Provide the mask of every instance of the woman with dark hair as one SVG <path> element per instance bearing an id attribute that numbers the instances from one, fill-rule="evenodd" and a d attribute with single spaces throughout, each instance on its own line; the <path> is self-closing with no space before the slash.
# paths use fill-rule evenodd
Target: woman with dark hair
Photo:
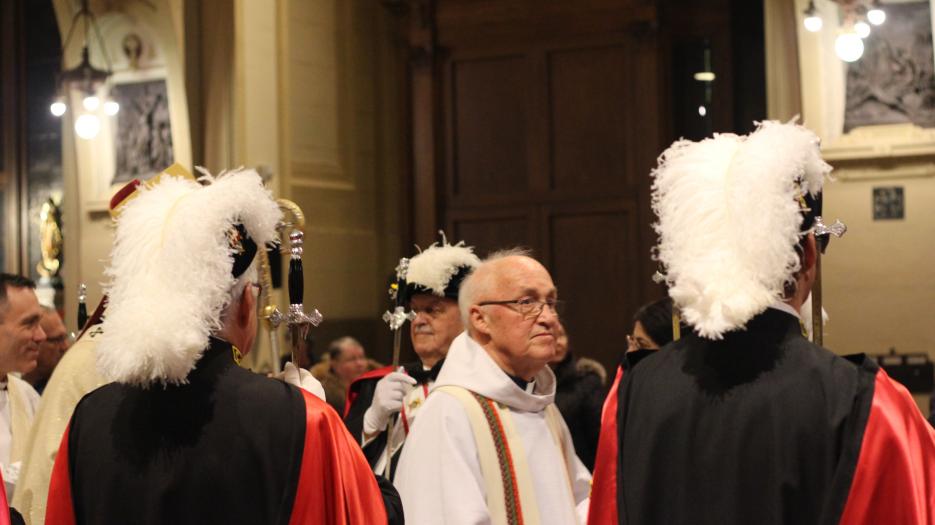
<path id="1" fill-rule="evenodd" d="M 589 470 L 593 470 L 600 430 L 601 414 L 607 373 L 603 366 L 596 361 L 586 358 L 576 358 L 569 348 L 569 339 L 563 326 L 559 322 L 556 343 L 557 350 L 555 359 L 550 364 L 556 377 L 555 403 L 570 430 L 576 454 Z"/>
<path id="2" fill-rule="evenodd" d="M 642 306 L 634 315 L 632 332 L 627 337 L 628 346 L 623 358 L 624 364 L 618 367 L 615 379 L 605 399 L 601 417 L 601 429 L 592 481 L 592 491 L 587 524 L 618 524 L 616 497 L 617 426 L 617 390 L 625 368 L 633 367 L 642 359 L 660 349 L 674 339 L 673 329 L 674 323 L 671 298 L 667 296 Z"/>
<path id="3" fill-rule="evenodd" d="M 639 350 L 658 350 L 673 340 L 673 329 L 672 300 L 668 296 L 640 307 L 634 316 L 632 333 L 627 336 L 628 344 L 627 353 Z"/>

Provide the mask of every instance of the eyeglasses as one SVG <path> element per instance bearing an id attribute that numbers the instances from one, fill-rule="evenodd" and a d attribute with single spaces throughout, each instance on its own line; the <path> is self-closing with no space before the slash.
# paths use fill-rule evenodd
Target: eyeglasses
<path id="1" fill-rule="evenodd" d="M 628 351 L 643 350 L 657 350 L 660 348 L 653 343 L 644 340 L 638 337 L 629 334 L 626 336 L 628 347 Z"/>
<path id="2" fill-rule="evenodd" d="M 542 301 L 530 298 L 521 298 L 516 300 L 494 301 L 487 301 L 478 303 L 478 306 L 496 305 L 505 306 L 521 314 L 527 318 L 536 318 L 541 314 L 545 306 L 549 306 L 556 316 L 560 316 L 564 309 L 564 301 L 553 299 L 549 299 Z"/>

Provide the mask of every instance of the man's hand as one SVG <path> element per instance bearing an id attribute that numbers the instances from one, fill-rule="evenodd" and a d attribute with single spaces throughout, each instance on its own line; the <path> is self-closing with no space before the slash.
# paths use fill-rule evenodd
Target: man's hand
<path id="1" fill-rule="evenodd" d="M 323 401 L 327 402 L 325 392 L 321 383 L 307 370 L 298 368 L 291 362 L 287 362 L 284 368 L 282 379 L 285 382 L 306 390 L 318 397 Z"/>
<path id="2" fill-rule="evenodd" d="M 365 413 L 363 421 L 363 429 L 365 437 L 371 436 L 385 429 L 392 414 L 400 411 L 405 396 L 416 383 L 415 379 L 401 372 L 402 366 L 399 371 L 390 373 L 379 381 L 376 386 L 373 401 Z"/>

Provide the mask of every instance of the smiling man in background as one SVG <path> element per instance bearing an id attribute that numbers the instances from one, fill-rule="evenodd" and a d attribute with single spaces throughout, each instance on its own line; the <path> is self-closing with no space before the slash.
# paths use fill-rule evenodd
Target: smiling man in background
<path id="1" fill-rule="evenodd" d="M 17 482 L 21 462 L 23 458 L 33 417 L 39 401 L 39 394 L 27 383 L 10 372 L 28 372 L 35 368 L 40 346 L 47 338 L 40 324 L 43 312 L 34 291 L 36 285 L 30 280 L 22 276 L 3 273 L 0 277 L 0 468 L 7 487 L 7 497 L 12 498 L 12 486 Z"/>
<path id="2" fill-rule="evenodd" d="M 46 340 L 39 345 L 37 363 L 32 371 L 24 373 L 22 378 L 32 386 L 41 395 L 52 373 L 68 348 L 69 344 L 66 328 L 57 311 L 53 308 L 42 306 L 43 314 L 39 324 L 46 335 Z"/>

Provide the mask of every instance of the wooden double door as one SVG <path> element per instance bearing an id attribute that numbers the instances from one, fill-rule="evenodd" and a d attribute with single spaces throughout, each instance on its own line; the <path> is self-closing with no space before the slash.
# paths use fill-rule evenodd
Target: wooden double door
<path id="1" fill-rule="evenodd" d="M 412 3 L 409 19 L 413 238 L 423 245 L 431 242 L 443 226 L 451 240 L 464 240 L 481 254 L 500 248 L 527 246 L 546 265 L 567 305 L 563 320 L 577 355 L 596 358 L 612 368 L 623 350 L 634 310 L 661 292 L 650 280 L 656 266 L 649 254 L 655 241 L 649 199 L 650 172 L 663 145 L 661 85 L 655 6 L 647 1 L 438 0 Z"/>

